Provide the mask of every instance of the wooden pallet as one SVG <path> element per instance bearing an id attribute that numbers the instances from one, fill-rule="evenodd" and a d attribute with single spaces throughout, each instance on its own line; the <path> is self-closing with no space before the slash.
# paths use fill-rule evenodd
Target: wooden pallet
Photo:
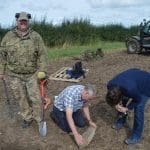
<path id="1" fill-rule="evenodd" d="M 83 77 L 81 77 L 77 79 L 72 78 L 68 78 L 68 75 L 66 74 L 66 70 L 71 69 L 70 67 L 63 67 L 56 72 L 50 75 L 49 78 L 51 80 L 67 81 L 70 82 L 80 82 Z M 87 73 L 88 69 L 87 68 L 85 73 Z"/>

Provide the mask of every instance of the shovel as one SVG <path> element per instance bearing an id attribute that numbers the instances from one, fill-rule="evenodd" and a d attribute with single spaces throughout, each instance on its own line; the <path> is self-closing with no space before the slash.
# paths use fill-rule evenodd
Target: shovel
<path id="1" fill-rule="evenodd" d="M 41 80 L 40 83 L 40 90 L 41 100 L 42 106 L 41 117 L 42 119 L 39 125 L 39 132 L 41 136 L 46 136 L 47 132 L 47 125 L 45 119 L 45 110 L 44 109 L 45 101 L 44 96 L 45 98 L 45 93 L 44 89 L 45 83 L 48 81 L 45 79 L 43 80 Z"/>

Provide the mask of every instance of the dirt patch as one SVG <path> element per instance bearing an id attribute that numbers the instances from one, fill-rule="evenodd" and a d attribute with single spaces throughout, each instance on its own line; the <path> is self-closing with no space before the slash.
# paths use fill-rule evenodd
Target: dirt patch
<path id="1" fill-rule="evenodd" d="M 115 75 L 120 72 L 132 67 L 137 67 L 149 71 L 150 69 L 150 57 L 147 55 L 129 55 L 122 51 L 107 54 L 102 58 L 101 58 L 87 62 L 83 62 L 84 66 L 89 69 L 89 71 L 85 79 L 80 82 L 80 84 L 91 83 L 96 85 L 98 89 L 99 98 L 93 103 L 91 107 L 91 111 L 93 118 L 96 122 L 98 126 L 97 132 L 93 140 L 90 144 L 86 149 L 89 150 L 149 150 L 150 136 L 150 127 L 146 124 L 148 124 L 150 120 L 145 120 L 145 128 L 143 138 L 140 143 L 130 146 L 125 145 L 123 141 L 129 133 L 129 129 L 125 128 L 118 131 L 112 129 L 111 126 L 114 120 L 116 112 L 109 107 L 105 102 L 106 87 L 107 81 L 111 79 Z M 49 117 L 49 111 L 46 112 L 46 119 L 48 126 L 48 133 L 46 137 L 40 137 L 37 130 L 37 126 L 34 122 L 28 129 L 22 129 L 20 126 L 20 119 L 12 120 L 8 118 L 7 112 L 7 108 L 5 105 L 4 97 L 4 93 L 2 87 L 2 83 L 0 83 L 1 86 L 0 91 L 0 138 L 0 150 L 47 150 L 74 150 L 78 149 L 71 136 L 65 133 L 55 125 Z M 69 67 L 73 65 L 75 61 L 71 58 L 67 59 L 64 59 L 51 61 L 49 67 L 49 73 L 51 74 L 53 73 L 62 67 Z M 49 81 L 49 95 L 53 97 L 53 96 L 58 94 L 63 88 L 74 83 L 65 82 L 61 81 Z M 52 107 L 51 105 L 50 111 Z"/>

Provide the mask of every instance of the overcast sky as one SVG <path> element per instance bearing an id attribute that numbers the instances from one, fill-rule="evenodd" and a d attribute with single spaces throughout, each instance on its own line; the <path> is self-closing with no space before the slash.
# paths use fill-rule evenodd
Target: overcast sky
<path id="1" fill-rule="evenodd" d="M 45 15 L 46 17 L 47 22 L 52 22 L 53 24 L 57 24 L 61 23 L 63 19 L 68 19 L 70 20 L 76 18 L 86 18 L 90 20 L 92 24 L 99 25 L 103 24 L 116 23 L 120 23 L 124 25 L 124 26 L 128 26 L 138 24 L 144 19 L 142 18 L 150 19 L 150 0 L 0 0 L 0 25 L 3 27 L 7 27 L 11 25 L 15 20 L 14 16 L 16 12 L 25 11 L 31 13 L 32 17 L 36 19 L 37 20 L 41 20 Z"/>

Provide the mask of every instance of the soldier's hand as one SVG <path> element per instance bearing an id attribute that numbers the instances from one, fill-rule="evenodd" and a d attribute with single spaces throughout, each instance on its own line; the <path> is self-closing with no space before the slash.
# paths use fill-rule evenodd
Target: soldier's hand
<path id="1" fill-rule="evenodd" d="M 48 109 L 47 108 L 52 102 L 50 98 L 48 97 L 43 98 L 45 99 L 44 109 Z"/>
<path id="2" fill-rule="evenodd" d="M 38 72 L 37 74 L 37 78 L 40 80 L 47 78 L 46 77 L 46 73 L 41 71 L 42 72 Z"/>

